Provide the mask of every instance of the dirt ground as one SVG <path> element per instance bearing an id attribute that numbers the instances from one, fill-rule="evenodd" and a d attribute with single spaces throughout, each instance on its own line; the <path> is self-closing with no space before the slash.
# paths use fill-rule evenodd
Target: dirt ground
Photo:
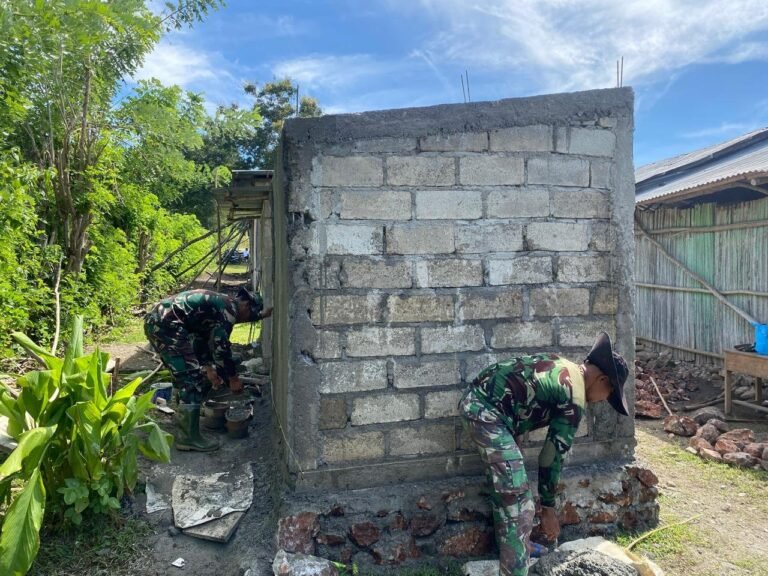
<path id="1" fill-rule="evenodd" d="M 646 460 L 659 478 L 662 523 L 672 523 L 700 515 L 684 531 L 670 537 L 679 539 L 680 546 L 669 553 L 661 545 L 642 547 L 642 551 L 652 557 L 656 556 L 658 563 L 669 575 L 702 576 L 768 576 L 768 475 L 735 469 L 725 464 L 706 462 L 683 451 L 688 441 L 677 437 L 671 438 L 662 429 L 661 421 L 638 421 L 636 454 Z M 768 419 L 765 424 L 755 424 L 751 426 L 762 440 L 768 439 Z"/>
<path id="2" fill-rule="evenodd" d="M 685 452 L 686 438 L 672 437 L 662 430 L 662 420 L 638 420 L 636 454 L 648 463 L 659 479 L 662 525 L 697 517 L 691 522 L 639 545 L 636 550 L 652 558 L 671 576 L 768 576 L 768 473 L 736 469 L 724 464 L 708 462 Z M 229 470 L 250 462 L 254 477 L 254 503 L 228 544 L 216 544 L 187 536 L 174 530 L 171 511 L 145 515 L 154 530 L 146 542 L 146 549 L 130 569 L 135 576 L 157 576 L 171 574 L 194 576 L 242 576 L 250 570 L 249 576 L 271 575 L 271 563 L 275 552 L 273 539 L 275 531 L 274 505 L 280 490 L 277 479 L 278 460 L 273 449 L 271 400 L 267 389 L 261 401 L 256 404 L 249 437 L 242 440 L 230 440 L 223 434 L 223 449 L 209 454 L 174 452 L 171 465 L 143 464 L 147 477 L 164 478 L 168 492 L 174 475 L 185 473 L 210 473 Z M 134 345 L 114 344 L 104 348 L 114 356 L 118 356 L 127 370 L 152 369 L 157 361 Z M 734 417 L 754 421 L 731 423 L 731 427 L 750 427 L 755 431 L 758 441 L 768 441 L 768 419 L 746 408 L 737 407 Z M 720 393 L 719 383 L 701 380 L 699 388 L 690 394 L 690 401 L 670 404 L 675 411 L 685 404 L 709 399 Z M 187 564 L 183 570 L 172 567 L 170 562 L 183 557 Z M 137 510 L 144 510 L 144 495 L 136 501 Z M 171 422 L 166 418 L 165 424 L 170 430 Z"/>

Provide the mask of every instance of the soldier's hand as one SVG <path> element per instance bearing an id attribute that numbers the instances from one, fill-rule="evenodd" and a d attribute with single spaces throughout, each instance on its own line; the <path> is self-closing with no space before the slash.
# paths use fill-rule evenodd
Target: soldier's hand
<path id="1" fill-rule="evenodd" d="M 242 382 L 238 376 L 234 376 L 229 379 L 229 388 L 232 393 L 238 394 L 243 393 L 244 387 Z"/>
<path id="2" fill-rule="evenodd" d="M 542 506 L 541 511 L 541 527 L 542 531 L 548 540 L 551 542 L 555 541 L 559 537 L 560 529 L 560 525 L 556 510 L 555 508 L 551 507 Z"/>
<path id="3" fill-rule="evenodd" d="M 204 370 L 207 378 L 211 383 L 214 390 L 219 389 L 223 384 L 223 380 L 221 379 L 213 366 L 208 365 L 204 367 Z"/>

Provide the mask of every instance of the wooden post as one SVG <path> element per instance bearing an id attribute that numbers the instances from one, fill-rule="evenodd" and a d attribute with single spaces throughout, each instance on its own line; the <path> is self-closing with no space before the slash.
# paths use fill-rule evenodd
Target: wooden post
<path id="1" fill-rule="evenodd" d="M 221 217 L 220 208 L 217 202 L 217 217 L 218 239 L 217 254 L 218 258 L 218 262 L 221 267 L 220 270 L 223 271 L 222 253 L 221 252 L 222 245 L 221 222 Z M 220 292 L 221 280 L 221 272 L 217 275 L 215 287 L 216 292 Z"/>
<path id="2" fill-rule="evenodd" d="M 762 404 L 763 400 L 763 378 L 756 378 L 755 403 Z"/>
<path id="3" fill-rule="evenodd" d="M 724 411 L 726 415 L 731 415 L 732 411 L 732 381 L 731 372 L 729 371 L 726 362 L 725 367 L 725 380 L 724 384 L 725 390 Z"/>

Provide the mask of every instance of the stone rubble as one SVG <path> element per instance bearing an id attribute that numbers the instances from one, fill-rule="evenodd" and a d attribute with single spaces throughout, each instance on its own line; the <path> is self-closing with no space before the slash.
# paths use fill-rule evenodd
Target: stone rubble
<path id="1" fill-rule="evenodd" d="M 754 431 L 748 428 L 739 428 L 731 430 L 722 411 L 717 406 L 703 407 L 687 415 L 679 414 L 668 415 L 650 379 L 655 380 L 661 394 L 674 413 L 679 409 L 678 402 L 691 402 L 688 393 L 709 388 L 714 392 L 722 390 L 724 383 L 720 366 L 700 365 L 674 359 L 668 351 L 657 352 L 637 346 L 635 367 L 636 401 L 635 405 L 636 417 L 659 419 L 664 418 L 663 430 L 670 434 L 690 438 L 686 451 L 707 460 L 727 463 L 735 466 L 759 469 L 768 469 L 768 440 L 756 441 Z M 733 392 L 735 398 L 745 400 L 754 398 L 754 379 L 736 373 Z"/>

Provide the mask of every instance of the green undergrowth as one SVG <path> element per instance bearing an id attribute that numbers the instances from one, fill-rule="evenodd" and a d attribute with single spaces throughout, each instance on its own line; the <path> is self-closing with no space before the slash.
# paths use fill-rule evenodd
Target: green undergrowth
<path id="1" fill-rule="evenodd" d="M 80 574 L 92 576 L 129 576 L 136 573 L 137 566 L 141 564 L 147 549 L 147 538 L 151 533 L 151 527 L 140 519 L 118 516 L 114 517 L 93 518 L 78 528 L 69 527 L 66 531 L 44 526 L 41 536 L 41 544 L 38 556 L 28 576 L 70 576 L 74 574 Z"/>

